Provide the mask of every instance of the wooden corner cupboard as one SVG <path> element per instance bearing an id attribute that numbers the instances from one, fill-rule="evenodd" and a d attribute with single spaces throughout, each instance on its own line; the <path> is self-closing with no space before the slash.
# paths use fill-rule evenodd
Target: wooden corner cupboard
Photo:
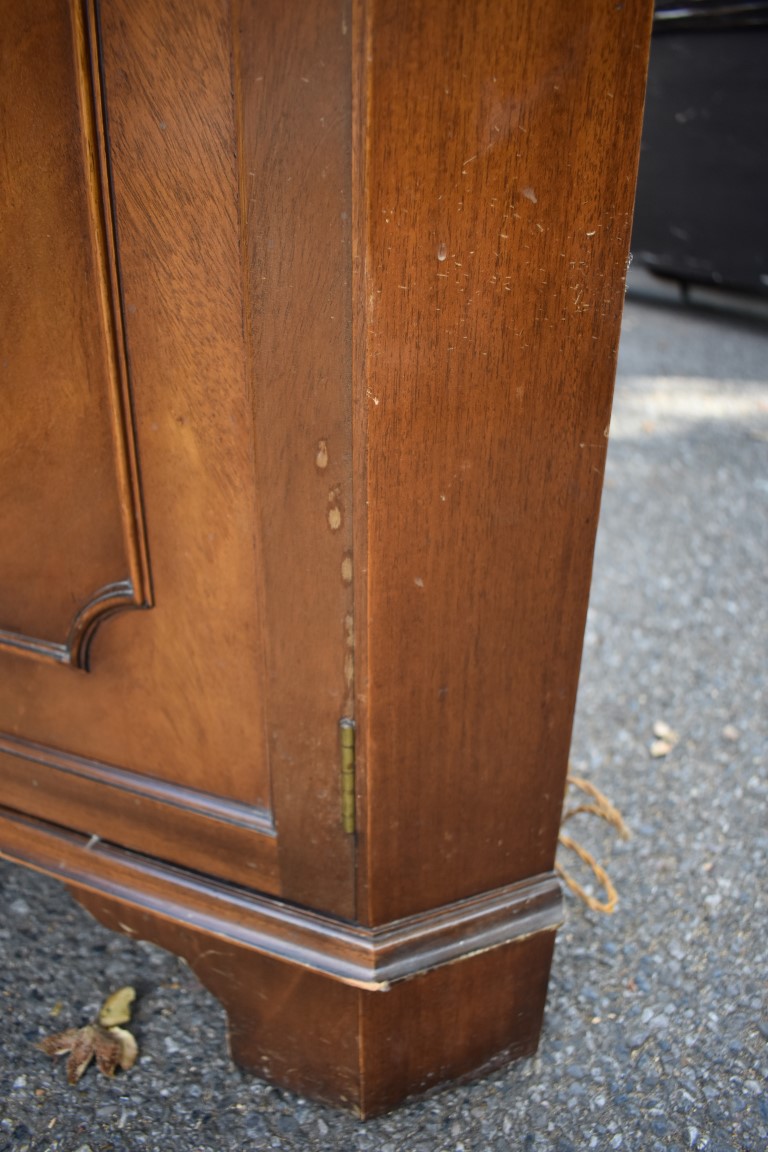
<path id="1" fill-rule="evenodd" d="M 648 0 L 1 0 L 0 367 L 0 852 L 62 879 L 102 922 L 180 952 L 230 1011 L 233 1057 L 260 1076 L 369 1116 L 430 1087 L 535 1049 L 562 897 L 553 871 L 604 463 L 628 250 L 651 12 Z"/>

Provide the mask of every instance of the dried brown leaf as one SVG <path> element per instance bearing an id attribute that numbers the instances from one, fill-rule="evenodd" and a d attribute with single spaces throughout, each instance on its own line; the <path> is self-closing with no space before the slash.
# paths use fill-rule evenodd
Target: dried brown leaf
<path id="1" fill-rule="evenodd" d="M 138 1057 L 138 1047 L 135 1039 L 131 1033 L 113 1023 L 107 1026 L 104 1021 L 126 1022 L 130 1017 L 130 1005 L 135 998 L 135 989 L 128 987 L 120 989 L 106 1000 L 100 1012 L 98 1021 L 79 1028 L 71 1028 L 45 1038 L 39 1042 L 38 1047 L 52 1058 L 68 1053 L 67 1077 L 70 1084 L 76 1084 L 94 1058 L 98 1068 L 104 1075 L 113 1076 L 118 1066 L 127 1071 L 134 1065 Z"/>
<path id="2" fill-rule="evenodd" d="M 67 1066 L 67 1079 L 70 1084 L 75 1084 L 80 1079 L 94 1056 L 94 1049 L 92 1033 L 93 1026 L 90 1025 L 78 1030 L 73 1044 Z"/>
<path id="3" fill-rule="evenodd" d="M 55 1057 L 70 1052 L 77 1038 L 80 1029 L 72 1028 L 44 1038 L 37 1045 L 41 1050 L 51 1057 Z"/>
<path id="4" fill-rule="evenodd" d="M 106 1028 L 127 1023 L 131 1016 L 131 1006 L 136 997 L 135 989 L 130 986 L 124 986 L 113 993 L 104 1001 L 98 1015 L 98 1023 Z"/>
<path id="5" fill-rule="evenodd" d="M 70 1052 L 67 1068 L 68 1081 L 72 1084 L 77 1082 L 94 1058 L 101 1073 L 111 1077 L 118 1066 L 127 1071 L 134 1065 L 138 1056 L 138 1047 L 133 1034 L 119 1027 L 105 1028 L 95 1022 L 78 1029 L 69 1029 L 61 1033 L 45 1038 L 37 1046 L 48 1055 L 54 1057 Z"/>
<path id="6" fill-rule="evenodd" d="M 120 1046 L 120 1054 L 118 1058 L 118 1063 L 123 1070 L 126 1071 L 133 1067 L 138 1057 L 138 1045 L 133 1035 L 128 1031 L 118 1027 L 114 1027 L 109 1031 L 119 1040 Z"/>
<path id="7" fill-rule="evenodd" d="M 121 1057 L 122 1048 L 120 1039 L 114 1034 L 112 1029 L 105 1029 L 99 1025 L 92 1025 L 92 1046 L 97 1066 L 104 1075 L 113 1076 Z"/>

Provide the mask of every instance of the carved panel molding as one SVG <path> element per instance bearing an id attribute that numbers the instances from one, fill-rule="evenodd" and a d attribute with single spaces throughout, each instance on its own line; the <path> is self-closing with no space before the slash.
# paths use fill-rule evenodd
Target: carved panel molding
<path id="1" fill-rule="evenodd" d="M 100 621 L 121 608 L 150 606 L 152 598 L 123 325 L 95 0 L 33 0 L 28 4 L 3 3 L 2 32 L 9 49 L 0 84 L 0 114 L 7 139 L 8 177 L 0 194 L 0 354 L 3 382 L 0 410 L 0 482 L 4 494 L 0 517 L 0 649 L 87 670 L 90 642 Z M 35 101 L 18 99 L 21 92 L 35 91 Z"/>

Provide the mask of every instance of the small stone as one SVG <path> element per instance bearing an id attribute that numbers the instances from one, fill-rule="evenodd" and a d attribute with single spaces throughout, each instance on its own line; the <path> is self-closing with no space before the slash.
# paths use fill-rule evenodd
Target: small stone
<path id="1" fill-rule="evenodd" d="M 736 742 L 740 736 L 740 730 L 730 723 L 722 729 L 722 735 L 724 739 L 730 742 Z"/>
<path id="2" fill-rule="evenodd" d="M 653 732 L 654 736 L 661 740 L 667 741 L 673 746 L 679 739 L 678 735 L 664 720 L 657 720 L 653 726 Z"/>

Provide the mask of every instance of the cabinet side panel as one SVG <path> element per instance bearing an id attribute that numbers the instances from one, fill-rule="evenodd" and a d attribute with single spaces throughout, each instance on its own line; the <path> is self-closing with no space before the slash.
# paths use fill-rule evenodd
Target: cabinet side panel
<path id="1" fill-rule="evenodd" d="M 148 583 L 133 464 L 132 425 L 123 363 L 119 313 L 114 296 L 117 274 L 111 250 L 111 212 L 104 160 L 105 141 L 97 94 L 98 72 L 85 5 L 32 0 L 27 4 L 3 3 L 0 21 L 0 120 L 2 124 L 4 172 L 0 187 L 0 485 L 0 648 L 84 666 L 83 635 L 103 613 L 148 600 Z"/>
<path id="2" fill-rule="evenodd" d="M 650 19 L 647 0 L 617 4 L 483 0 L 473 5 L 422 0 L 377 0 L 369 17 L 366 240 L 367 369 L 357 396 L 368 418 L 369 577 L 368 873 L 372 922 L 380 922 L 551 868 L 566 768 L 605 456 L 629 239 Z"/>

